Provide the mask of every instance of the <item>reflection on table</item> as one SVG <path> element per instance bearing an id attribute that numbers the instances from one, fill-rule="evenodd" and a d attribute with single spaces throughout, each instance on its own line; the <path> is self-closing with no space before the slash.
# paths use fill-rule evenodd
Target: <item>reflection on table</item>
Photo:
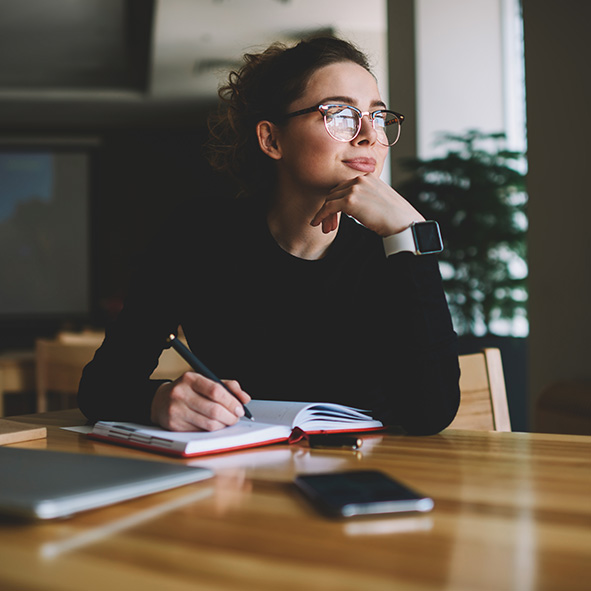
<path id="1" fill-rule="evenodd" d="M 23 421 L 48 425 L 48 440 L 19 444 L 19 447 L 42 447 L 88 454 L 124 455 L 166 462 L 183 462 L 213 468 L 214 479 L 78 515 L 68 520 L 39 524 L 0 520 L 0 589 L 167 589 L 255 589 L 261 591 L 303 589 L 373 590 L 410 589 L 494 590 L 587 589 L 591 574 L 591 437 L 450 430 L 431 437 L 409 437 L 384 433 L 365 436 L 361 453 L 344 450 L 319 450 L 283 444 L 213 456 L 181 460 L 90 440 L 84 435 L 59 428 L 84 423 L 78 410 L 21 417 Z M 354 469 L 378 469 L 435 498 L 435 509 L 429 514 L 333 521 L 318 514 L 290 483 L 296 473 Z"/>

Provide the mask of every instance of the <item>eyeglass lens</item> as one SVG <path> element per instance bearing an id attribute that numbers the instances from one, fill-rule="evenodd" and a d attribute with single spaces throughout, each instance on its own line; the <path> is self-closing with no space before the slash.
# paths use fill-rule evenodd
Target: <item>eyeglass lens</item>
<path id="1" fill-rule="evenodd" d="M 325 114 L 326 129 L 332 137 L 340 141 L 351 141 L 356 135 L 361 124 L 359 114 L 351 108 L 335 107 L 331 107 Z M 377 134 L 377 139 L 381 144 L 389 146 L 395 144 L 400 135 L 400 122 L 398 117 L 393 113 L 386 111 L 379 111 L 374 114 L 373 121 L 374 128 Z"/>

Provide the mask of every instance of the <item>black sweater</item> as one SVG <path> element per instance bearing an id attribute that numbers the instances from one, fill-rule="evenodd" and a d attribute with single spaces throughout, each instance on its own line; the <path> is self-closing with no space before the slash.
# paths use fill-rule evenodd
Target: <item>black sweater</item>
<path id="1" fill-rule="evenodd" d="M 80 408 L 90 420 L 121 420 L 149 422 L 151 401 L 161 381 L 149 380 L 168 335 L 181 325 L 192 350 L 219 377 L 237 380 L 253 398 L 310 401 L 333 401 L 368 409 L 388 424 L 401 426 L 410 434 L 437 433 L 454 419 L 459 403 L 457 346 L 435 255 L 418 257 L 406 252 L 385 258 L 381 238 L 343 214 L 337 236 L 323 260 L 302 260 L 282 251 L 270 234 L 262 210 L 246 202 L 217 200 L 207 207 L 194 202 L 181 212 L 174 226 L 168 224 L 135 266 L 124 308 L 108 331 L 104 342 L 83 372 L 78 398 Z"/>

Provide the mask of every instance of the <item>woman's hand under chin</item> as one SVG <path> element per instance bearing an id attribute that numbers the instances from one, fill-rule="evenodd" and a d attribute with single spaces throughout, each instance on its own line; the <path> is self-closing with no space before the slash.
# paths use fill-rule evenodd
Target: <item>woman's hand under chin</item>
<path id="1" fill-rule="evenodd" d="M 333 188 L 324 204 L 311 221 L 312 226 L 322 225 L 323 232 L 327 233 L 336 229 L 338 225 L 338 213 L 342 212 L 354 218 L 366 227 L 382 237 L 389 236 L 400 232 L 407 228 L 412 222 L 425 220 L 423 216 L 403 197 L 378 177 L 372 174 L 366 174 L 344 182 Z"/>

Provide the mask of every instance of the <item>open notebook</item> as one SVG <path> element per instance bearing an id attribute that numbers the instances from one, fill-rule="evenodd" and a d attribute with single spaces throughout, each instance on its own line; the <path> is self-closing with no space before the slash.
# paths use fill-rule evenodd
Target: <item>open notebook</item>
<path id="1" fill-rule="evenodd" d="M 96 423 L 88 437 L 185 457 L 226 451 L 269 444 L 288 440 L 293 430 L 298 428 L 308 433 L 369 431 L 383 428 L 383 424 L 359 409 L 332 403 L 314 403 L 253 400 L 247 405 L 255 420 L 241 419 L 237 424 L 218 431 L 173 432 L 154 426 L 102 421 Z"/>
<path id="2" fill-rule="evenodd" d="M 0 447 L 0 513 L 32 519 L 47 519 L 69 516 L 78 512 L 103 506 L 149 494 L 166 490 L 212 477 L 214 472 L 205 468 L 193 467 L 167 462 L 54 451 Z"/>

